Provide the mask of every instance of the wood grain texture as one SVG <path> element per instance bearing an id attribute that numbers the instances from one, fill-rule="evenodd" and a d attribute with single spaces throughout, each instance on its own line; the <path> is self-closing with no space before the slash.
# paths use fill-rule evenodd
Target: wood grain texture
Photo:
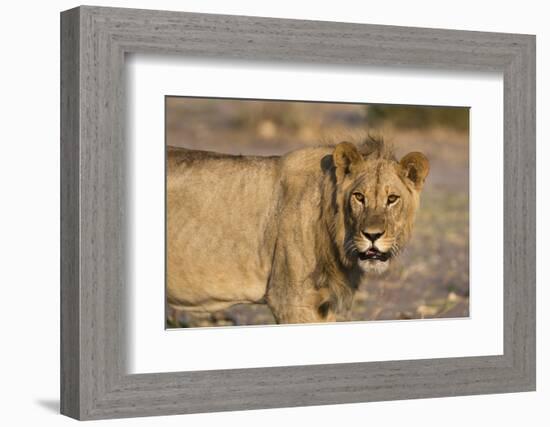
<path id="1" fill-rule="evenodd" d="M 79 268 L 80 264 L 79 247 L 79 131 L 79 108 L 80 82 L 78 77 L 80 68 L 79 57 L 79 10 L 72 10 L 65 13 L 61 22 L 61 96 L 62 100 L 60 114 L 62 127 L 60 131 L 61 141 L 60 153 L 61 175 L 61 219 L 61 240 L 60 244 L 61 252 L 61 340 L 61 376 L 60 380 L 61 390 L 61 412 L 73 417 L 78 417 L 80 412 L 80 386 L 79 377 L 80 373 L 79 342 L 80 307 Z"/>
<path id="2" fill-rule="evenodd" d="M 231 16 L 108 8 L 82 7 L 62 13 L 62 92 L 61 100 L 62 134 L 61 149 L 62 171 L 62 349 L 61 412 L 79 420 L 296 406 L 535 390 L 535 36 Z M 504 186 L 504 355 L 497 356 L 190 372 L 128 375 L 125 368 L 126 346 L 125 304 L 127 285 L 131 278 L 126 255 L 130 237 L 125 217 L 127 206 L 127 145 L 124 137 L 125 105 L 124 56 L 129 53 L 172 54 L 193 57 L 242 60 L 285 61 L 295 65 L 315 63 L 346 68 L 374 65 L 462 70 L 501 71 L 504 76 Z"/>

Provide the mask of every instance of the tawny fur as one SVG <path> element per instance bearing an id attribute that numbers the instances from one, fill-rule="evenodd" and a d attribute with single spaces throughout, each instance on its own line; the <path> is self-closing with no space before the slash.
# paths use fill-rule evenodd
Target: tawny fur
<path id="1" fill-rule="evenodd" d="M 421 189 L 429 169 L 428 160 L 421 153 L 410 153 L 398 162 L 380 140 L 368 139 L 360 144 L 342 143 L 336 145 L 296 150 L 280 157 L 234 156 L 169 147 L 167 155 L 167 286 L 168 302 L 172 307 L 192 312 L 215 312 L 239 303 L 267 303 L 279 323 L 302 323 L 334 321 L 338 315 L 346 317 L 350 310 L 354 292 L 367 273 L 385 269 L 388 263 L 363 262 L 358 260 L 358 253 L 368 249 L 368 244 L 362 231 L 379 227 L 385 233 L 378 243 L 383 250 L 395 257 L 410 238 Z M 399 194 L 398 201 L 389 206 L 387 201 L 390 194 Z M 354 196 L 359 191 L 364 197 L 364 202 L 360 204 Z"/>

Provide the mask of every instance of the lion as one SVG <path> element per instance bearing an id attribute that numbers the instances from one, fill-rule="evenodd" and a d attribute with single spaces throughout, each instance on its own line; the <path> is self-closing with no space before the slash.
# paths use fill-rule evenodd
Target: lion
<path id="1" fill-rule="evenodd" d="M 385 271 L 410 239 L 422 189 L 429 170 L 429 161 L 421 152 L 411 152 L 398 161 L 383 141 L 369 137 L 360 143 L 342 142 L 332 145 L 299 149 L 278 157 L 238 156 L 169 147 L 167 153 L 167 301 L 171 308 L 192 313 L 213 313 L 241 303 L 267 304 L 278 324 L 331 322 L 341 317 L 349 318 L 355 290 L 369 274 L 379 274 Z"/>

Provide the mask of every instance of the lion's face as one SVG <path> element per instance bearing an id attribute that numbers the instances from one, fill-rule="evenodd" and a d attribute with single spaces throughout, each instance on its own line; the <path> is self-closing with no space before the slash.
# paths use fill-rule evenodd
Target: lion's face
<path id="1" fill-rule="evenodd" d="M 344 253 L 348 265 L 357 264 L 363 272 L 381 273 L 387 269 L 392 259 L 397 256 L 410 237 L 415 215 L 419 202 L 419 195 L 429 170 L 429 163 L 424 155 L 416 152 L 407 154 L 400 162 L 380 155 L 363 157 L 354 145 L 346 142 L 337 144 L 333 156 L 336 172 L 338 198 L 341 209 L 344 231 L 343 235 Z"/>

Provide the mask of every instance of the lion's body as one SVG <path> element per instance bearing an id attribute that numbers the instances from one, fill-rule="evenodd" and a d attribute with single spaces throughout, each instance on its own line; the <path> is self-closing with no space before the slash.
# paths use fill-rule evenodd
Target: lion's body
<path id="1" fill-rule="evenodd" d="M 338 206 L 342 202 L 337 199 L 335 192 L 340 186 L 336 178 L 332 158 L 334 146 L 298 150 L 281 157 L 259 157 L 233 156 L 182 149 L 169 149 L 167 156 L 167 286 L 168 302 L 172 307 L 192 312 L 215 312 L 239 303 L 267 303 L 279 323 L 319 322 L 335 319 L 336 313 L 350 308 L 354 290 L 364 274 L 357 262 L 352 262 L 343 247 L 350 238 L 345 231 L 346 225 Z M 407 228 L 412 222 L 412 217 L 405 221 Z"/>
<path id="2" fill-rule="evenodd" d="M 188 311 L 211 311 L 223 309 L 235 303 L 259 301 L 264 296 L 269 275 L 275 235 L 267 231 L 274 226 L 275 209 L 271 201 L 277 188 L 277 159 L 247 159 L 225 156 L 211 156 L 203 153 L 180 150 L 170 150 L 168 156 L 167 199 L 168 292 L 170 302 Z"/>

